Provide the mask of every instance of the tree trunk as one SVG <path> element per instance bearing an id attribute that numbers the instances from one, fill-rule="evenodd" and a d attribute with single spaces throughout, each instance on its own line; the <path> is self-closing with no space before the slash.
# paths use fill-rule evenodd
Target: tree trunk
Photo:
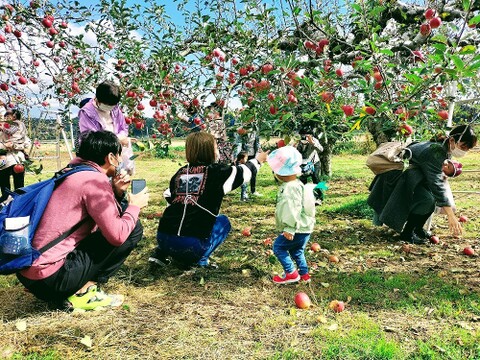
<path id="1" fill-rule="evenodd" d="M 391 141 L 392 137 L 393 139 L 395 135 L 395 131 L 396 130 L 392 129 L 386 131 L 384 127 L 385 122 L 381 121 L 378 119 L 375 121 L 369 121 L 367 124 L 367 128 L 368 130 L 371 134 L 377 146 L 385 142 Z"/>
<path id="2" fill-rule="evenodd" d="M 323 148 L 324 146 L 324 151 L 320 154 L 319 154 L 321 165 L 321 176 L 326 176 L 330 177 L 332 174 L 331 164 L 332 148 L 334 147 L 329 144 L 322 144 Z"/>

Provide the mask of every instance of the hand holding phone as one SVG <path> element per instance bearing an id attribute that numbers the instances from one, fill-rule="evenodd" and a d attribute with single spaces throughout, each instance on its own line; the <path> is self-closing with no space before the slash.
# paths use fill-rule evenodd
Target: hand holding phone
<path id="1" fill-rule="evenodd" d="M 131 181 L 131 190 L 132 194 L 137 194 L 143 190 L 146 186 L 146 180 L 144 179 L 134 179 L 132 180 Z"/>

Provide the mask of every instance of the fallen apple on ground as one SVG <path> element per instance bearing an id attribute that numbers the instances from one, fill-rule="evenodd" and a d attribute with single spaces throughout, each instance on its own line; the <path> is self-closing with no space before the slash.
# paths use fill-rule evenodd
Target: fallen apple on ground
<path id="1" fill-rule="evenodd" d="M 464 215 L 461 215 L 458 220 L 460 220 L 458 221 L 464 223 L 468 222 L 468 217 Z"/>
<path id="2" fill-rule="evenodd" d="M 263 241 L 264 246 L 270 246 L 274 243 L 273 242 L 272 238 L 268 237 Z"/>
<path id="3" fill-rule="evenodd" d="M 310 249 L 315 252 L 319 252 L 321 248 L 319 244 L 318 243 L 314 243 L 312 244 Z"/>
<path id="4" fill-rule="evenodd" d="M 311 305 L 311 301 L 306 293 L 302 292 L 298 292 L 300 293 L 297 293 L 294 299 L 295 302 L 297 307 L 301 309 L 308 309 Z"/>
<path id="5" fill-rule="evenodd" d="M 330 302 L 329 307 L 329 308 L 335 312 L 339 313 L 345 310 L 345 305 L 343 301 L 334 300 Z"/>
<path id="6" fill-rule="evenodd" d="M 469 246 L 468 246 L 464 248 L 463 253 L 468 256 L 474 256 L 475 252 L 473 248 Z"/>
<path id="7" fill-rule="evenodd" d="M 430 242 L 433 244 L 438 244 L 440 241 L 439 237 L 434 235 L 433 234 L 430 238 Z"/>
<path id="8" fill-rule="evenodd" d="M 248 227 L 242 230 L 242 235 L 247 237 L 250 236 L 251 236 L 251 227 Z"/>

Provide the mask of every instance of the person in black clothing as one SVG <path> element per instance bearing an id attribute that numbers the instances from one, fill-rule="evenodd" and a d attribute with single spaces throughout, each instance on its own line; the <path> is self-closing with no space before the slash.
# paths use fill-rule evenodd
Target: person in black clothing
<path id="1" fill-rule="evenodd" d="M 239 187 L 244 183 L 249 181 L 251 176 L 267 158 L 268 152 L 258 153 L 255 159 L 250 160 L 245 164 L 234 166 L 224 165 L 217 163 L 218 153 L 216 142 L 214 136 L 205 132 L 197 132 L 189 135 L 186 140 L 185 149 L 188 164 L 180 168 L 171 179 L 167 199 L 170 205 L 165 210 L 159 224 L 157 235 L 158 246 L 149 261 L 162 265 L 169 262 L 169 257 L 186 266 L 197 265 L 203 267 L 209 266 L 209 257 L 218 246 L 223 243 L 230 231 L 231 226 L 227 216 L 218 214 L 225 194 Z"/>
<path id="2" fill-rule="evenodd" d="M 444 179 L 443 164 L 453 156 L 458 158 L 463 156 L 477 144 L 477 137 L 471 125 L 459 125 L 450 131 L 447 137 L 443 136 L 435 138 L 430 141 L 414 143 L 408 146 L 412 154 L 410 162 L 411 167 L 404 171 L 398 170 L 393 170 L 377 175 L 370 186 L 370 193 L 367 203 L 375 210 L 375 217 L 374 221 L 376 225 L 384 224 L 400 233 L 400 239 L 414 243 L 425 243 L 431 235 L 423 229 L 426 221 L 434 211 L 436 206 L 441 208 L 448 218 L 449 229 L 452 235 L 461 235 L 462 227 L 452 209 L 452 201 L 448 198 Z"/>

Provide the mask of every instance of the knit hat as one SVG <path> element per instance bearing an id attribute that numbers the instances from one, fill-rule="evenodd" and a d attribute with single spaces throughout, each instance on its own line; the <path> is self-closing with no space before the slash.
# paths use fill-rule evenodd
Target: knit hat
<path id="1" fill-rule="evenodd" d="M 460 175 L 462 173 L 463 169 L 463 165 L 459 162 L 455 160 L 448 159 L 447 162 L 451 163 L 453 165 L 454 171 L 451 177 L 456 177 Z"/>
<path id="2" fill-rule="evenodd" d="M 274 173 L 281 176 L 285 176 L 296 175 L 301 173 L 302 156 L 299 151 L 295 148 L 291 146 L 285 146 L 271 152 L 268 156 L 267 161 Z"/>

